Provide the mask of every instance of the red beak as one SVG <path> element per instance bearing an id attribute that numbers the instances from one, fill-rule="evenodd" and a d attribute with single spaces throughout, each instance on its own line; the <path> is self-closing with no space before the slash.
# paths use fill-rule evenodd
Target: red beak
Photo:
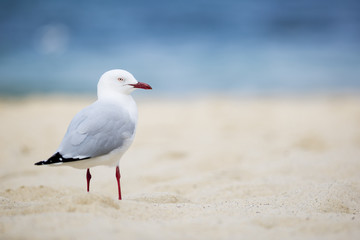
<path id="1" fill-rule="evenodd" d="M 153 88 L 149 85 L 145 83 L 139 82 L 135 84 L 128 84 L 134 87 L 135 88 L 147 89 L 151 89 Z"/>

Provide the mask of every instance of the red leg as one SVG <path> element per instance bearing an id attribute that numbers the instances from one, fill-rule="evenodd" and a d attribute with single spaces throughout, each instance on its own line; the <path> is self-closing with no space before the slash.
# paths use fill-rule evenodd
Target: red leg
<path id="1" fill-rule="evenodd" d="M 91 176 L 89 168 L 88 167 L 86 176 L 87 180 L 87 192 L 89 192 L 90 186 L 90 182 Z"/>
<path id="2" fill-rule="evenodd" d="M 117 166 L 116 169 L 116 176 L 118 187 L 119 200 L 120 200 L 122 199 L 121 194 L 120 179 L 120 173 L 119 166 Z"/>

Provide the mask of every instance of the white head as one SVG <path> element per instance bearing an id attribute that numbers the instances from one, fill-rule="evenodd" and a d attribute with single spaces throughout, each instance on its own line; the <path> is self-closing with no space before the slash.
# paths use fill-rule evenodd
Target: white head
<path id="1" fill-rule="evenodd" d="M 110 95 L 110 96 L 119 94 L 128 95 L 137 88 L 148 89 L 152 89 L 150 85 L 143 83 L 137 81 L 132 74 L 124 70 L 119 69 L 115 69 L 106 72 L 102 75 L 98 83 L 97 88 L 99 98 L 103 96 L 105 97 Z"/>

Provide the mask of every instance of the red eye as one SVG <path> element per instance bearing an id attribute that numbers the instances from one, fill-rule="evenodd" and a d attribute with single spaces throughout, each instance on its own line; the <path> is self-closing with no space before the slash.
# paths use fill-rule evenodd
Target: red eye
<path id="1" fill-rule="evenodd" d="M 116 80 L 120 81 L 124 81 L 124 79 L 123 78 L 119 78 Z"/>

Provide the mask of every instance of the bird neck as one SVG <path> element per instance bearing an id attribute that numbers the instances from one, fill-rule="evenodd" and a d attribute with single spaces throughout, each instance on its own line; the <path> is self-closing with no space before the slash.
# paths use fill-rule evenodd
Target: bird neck
<path id="1" fill-rule="evenodd" d="M 127 94 L 122 94 L 115 92 L 108 91 L 108 92 L 98 92 L 98 101 L 105 101 L 113 103 L 118 105 L 122 108 L 126 109 L 133 120 L 137 121 L 137 107 L 135 102 L 131 95 Z"/>

